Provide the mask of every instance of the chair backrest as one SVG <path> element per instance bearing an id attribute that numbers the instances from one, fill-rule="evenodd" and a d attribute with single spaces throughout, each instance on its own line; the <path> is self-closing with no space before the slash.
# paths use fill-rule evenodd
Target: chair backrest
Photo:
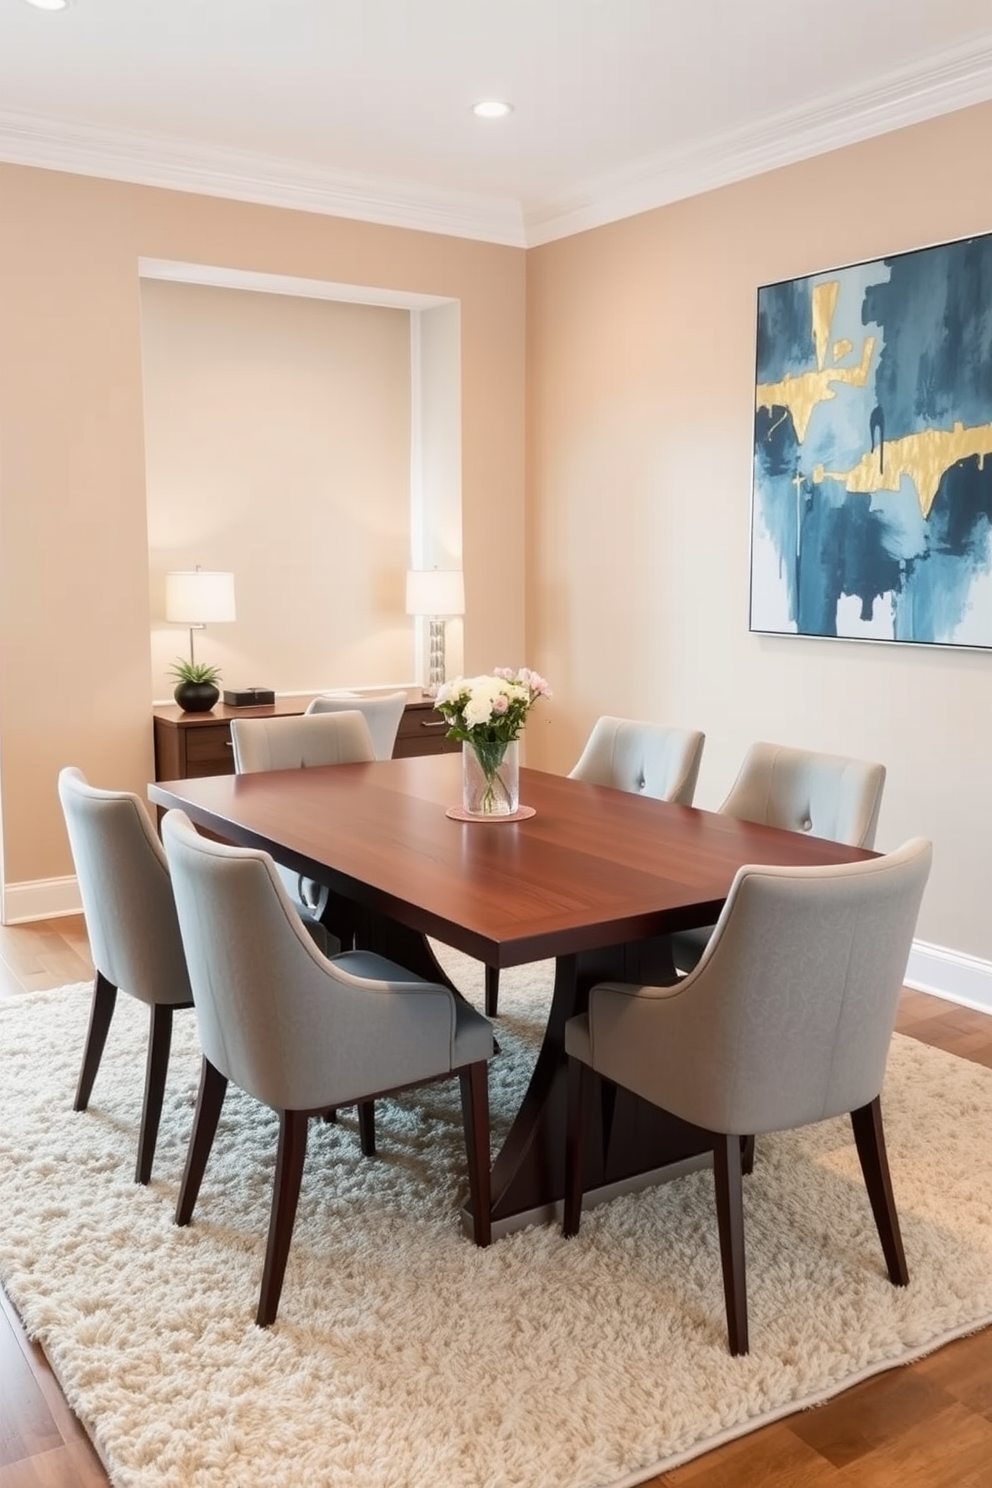
<path id="1" fill-rule="evenodd" d="M 308 935 L 280 881 L 271 857 L 262 850 L 235 847 L 200 836 L 184 812 L 172 809 L 163 818 L 162 831 L 190 973 L 199 1038 L 204 1055 L 223 1075 L 274 1109 L 311 1109 L 400 1084 L 417 1060 L 416 1040 L 423 1040 L 424 1049 L 449 1046 L 455 1034 L 454 999 L 448 988 L 423 983 L 410 975 L 404 998 L 422 993 L 413 1014 L 414 1033 L 408 1025 L 398 1034 L 393 982 L 355 974 L 322 955 Z M 427 1075 L 438 1072 L 426 1053 Z M 350 963 L 361 964 L 361 953 L 352 953 Z"/>
<path id="2" fill-rule="evenodd" d="M 338 713 L 231 720 L 231 733 L 236 773 L 244 773 L 373 761 L 375 754 L 367 723 L 361 712 L 350 710 Z"/>
<path id="3" fill-rule="evenodd" d="M 580 758 L 570 773 L 570 777 L 685 805 L 692 804 L 705 736 L 699 732 L 603 715 L 595 724 Z"/>
<path id="4" fill-rule="evenodd" d="M 742 1135 L 791 1128 L 860 1108 L 880 1093 L 900 992 L 933 853 L 929 841 L 915 838 L 892 853 L 855 864 L 809 868 L 743 866 L 736 875 L 723 910 L 698 966 L 674 987 L 657 989 L 657 1001 L 664 1004 L 658 1041 L 628 1038 L 625 1059 L 633 1062 L 631 1086 L 644 1092 L 644 1081 L 657 1080 L 679 1116 L 712 1130 Z M 615 1030 L 596 1023 L 596 1041 L 622 1036 L 621 1009 Z"/>
<path id="5" fill-rule="evenodd" d="M 760 741 L 750 748 L 728 797 L 719 808 L 722 813 L 755 822 L 801 832 L 850 845 L 871 848 L 874 844 L 886 770 L 881 764 L 842 756 L 808 751 Z"/>
<path id="6" fill-rule="evenodd" d="M 189 1004 L 191 993 L 167 861 L 147 813 L 136 794 L 92 787 L 80 770 L 70 766 L 59 771 L 58 786 L 94 965 L 111 984 L 147 1003 Z"/>
<path id="7" fill-rule="evenodd" d="M 370 697 L 322 695 L 312 700 L 306 711 L 307 715 L 326 712 L 361 711 L 368 724 L 376 759 L 381 760 L 392 758 L 400 721 L 408 700 L 407 691 L 397 691 L 383 696 Z"/>

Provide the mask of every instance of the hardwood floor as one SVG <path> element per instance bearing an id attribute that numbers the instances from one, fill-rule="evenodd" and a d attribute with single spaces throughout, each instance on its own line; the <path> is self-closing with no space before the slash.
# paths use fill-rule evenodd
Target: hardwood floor
<path id="1" fill-rule="evenodd" d="M 890 1371 L 854 1387 L 815 1410 L 799 1412 L 652 1480 L 645 1488 L 897 1488 L 989 1488 L 992 1483 L 992 1333 L 990 1329 L 951 1344 L 915 1364 Z M 41 1349 L 29 1341 L 9 1300 L 0 1292 L 0 1488 L 106 1488 L 109 1481 L 83 1429 L 68 1408 Z M 92 978 L 85 932 L 80 916 L 16 927 L 0 927 L 0 998 Z M 900 1003 L 899 1031 L 992 1068 L 992 1018 L 907 989 Z"/>

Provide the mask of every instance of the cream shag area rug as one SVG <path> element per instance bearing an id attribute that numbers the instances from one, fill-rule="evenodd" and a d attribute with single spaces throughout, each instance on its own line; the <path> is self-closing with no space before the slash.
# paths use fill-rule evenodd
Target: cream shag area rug
<path id="1" fill-rule="evenodd" d="M 589 1212 L 577 1240 L 564 1242 L 555 1226 L 530 1228 L 479 1252 L 462 1234 L 456 1215 L 465 1193 L 457 1082 L 378 1106 L 379 1157 L 363 1160 L 351 1112 L 336 1126 L 313 1122 L 301 1202 L 277 1324 L 267 1332 L 254 1327 L 274 1163 L 276 1119 L 231 1089 L 191 1227 L 177 1230 L 172 1215 L 191 1121 L 199 1065 L 193 1013 L 178 1013 L 166 1103 L 151 1187 L 132 1183 L 146 1035 L 146 1012 L 122 995 L 89 1112 L 71 1113 L 90 995 L 79 986 L 0 1003 L 0 1273 L 31 1334 L 40 1340 L 119 1488 L 585 1488 L 631 1484 L 992 1320 L 992 1072 L 897 1036 L 883 1098 L 892 1169 L 912 1281 L 904 1291 L 888 1284 L 847 1121 L 762 1140 L 745 1195 L 752 1354 L 737 1361 L 728 1356 L 711 1175 L 705 1170 Z M 495 1135 L 501 1137 L 527 1074 L 550 996 L 549 964 L 502 973 L 499 1055 L 491 1069 Z M 481 967 L 445 951 L 454 979 L 480 1005 Z"/>

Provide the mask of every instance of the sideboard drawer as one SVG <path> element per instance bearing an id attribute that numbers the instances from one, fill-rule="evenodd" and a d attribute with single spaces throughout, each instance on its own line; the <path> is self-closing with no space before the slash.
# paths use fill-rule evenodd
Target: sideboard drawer
<path id="1" fill-rule="evenodd" d="M 230 726 L 226 722 L 189 728 L 186 732 L 186 763 L 187 777 L 192 778 L 233 773 L 234 768 Z"/>
<path id="2" fill-rule="evenodd" d="M 406 758 L 430 754 L 453 752 L 460 749 L 459 743 L 445 739 L 449 723 L 430 705 L 408 706 L 401 718 L 393 753 L 394 758 Z"/>

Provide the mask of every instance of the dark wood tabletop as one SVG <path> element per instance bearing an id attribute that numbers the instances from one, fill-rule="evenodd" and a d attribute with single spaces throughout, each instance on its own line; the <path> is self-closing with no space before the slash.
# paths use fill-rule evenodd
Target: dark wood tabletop
<path id="1" fill-rule="evenodd" d="M 535 816 L 520 822 L 461 822 L 447 817 L 445 808 L 461 804 L 461 759 L 455 755 L 156 783 L 148 791 L 158 806 L 183 808 L 197 825 L 238 844 L 264 847 L 277 859 L 347 895 L 366 913 L 362 941 L 432 980 L 447 980 L 424 937 L 433 937 L 497 968 L 555 957 L 554 991 L 544 1036 L 527 1092 L 492 1169 L 493 1235 L 551 1217 L 564 1190 L 565 1078 L 564 1024 L 587 1006 L 589 988 L 598 981 L 663 982 L 675 977 L 668 937 L 673 930 L 713 923 L 741 864 L 821 865 L 864 860 L 874 853 L 528 769 L 520 770 L 521 802 L 534 808 Z M 588 1186 L 604 1196 L 704 1160 L 706 1141 L 696 1129 L 620 1090 L 607 1126 L 600 1120 L 586 1165 Z"/>
<path id="2" fill-rule="evenodd" d="M 521 802 L 536 809 L 533 818 L 519 822 L 460 822 L 446 817 L 445 808 L 460 803 L 460 756 L 454 755 L 158 783 L 149 787 L 150 798 L 163 807 L 180 806 L 198 824 L 236 843 L 267 848 L 275 857 L 377 911 L 498 967 L 656 936 L 715 920 L 738 867 L 747 862 L 807 865 L 855 861 L 873 854 L 817 839 L 528 769 L 520 770 Z"/>

